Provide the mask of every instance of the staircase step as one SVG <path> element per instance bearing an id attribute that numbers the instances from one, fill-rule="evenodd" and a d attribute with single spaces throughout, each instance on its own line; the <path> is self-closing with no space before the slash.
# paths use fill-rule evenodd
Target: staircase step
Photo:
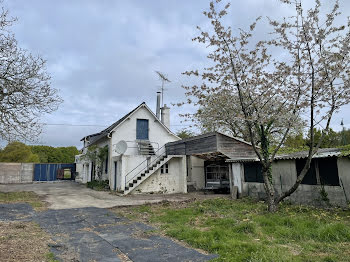
<path id="1" fill-rule="evenodd" d="M 132 181 L 134 182 L 133 183 L 135 184 L 139 181 L 137 179 Z"/>
<path id="2" fill-rule="evenodd" d="M 141 180 L 142 177 L 140 176 L 136 178 L 138 179 L 136 180 Z"/>
<path id="3" fill-rule="evenodd" d="M 142 172 L 141 177 L 145 176 L 144 172 L 143 174 Z"/>
<path id="4" fill-rule="evenodd" d="M 125 187 L 125 191 L 127 191 L 129 188 L 130 187 Z"/>
<path id="5" fill-rule="evenodd" d="M 130 188 L 134 186 L 134 184 L 133 183 L 129 183 L 129 186 Z"/>

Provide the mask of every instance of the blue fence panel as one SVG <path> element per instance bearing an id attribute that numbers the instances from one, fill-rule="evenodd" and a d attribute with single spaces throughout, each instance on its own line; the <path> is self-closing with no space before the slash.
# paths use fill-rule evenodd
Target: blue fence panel
<path id="1" fill-rule="evenodd" d="M 50 163 L 46 164 L 35 164 L 34 169 L 34 181 L 53 181 L 57 180 L 57 170 L 60 169 L 71 169 L 72 175 L 75 173 L 76 169 L 75 164 L 57 164 Z"/>

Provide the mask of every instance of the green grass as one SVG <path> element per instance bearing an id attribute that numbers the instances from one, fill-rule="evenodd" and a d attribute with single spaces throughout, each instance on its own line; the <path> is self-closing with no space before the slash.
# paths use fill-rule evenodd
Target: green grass
<path id="1" fill-rule="evenodd" d="M 51 252 L 50 252 L 46 254 L 46 258 L 48 262 L 59 262 L 57 261 L 59 260 L 55 259 L 55 255 Z"/>
<path id="2" fill-rule="evenodd" d="M 0 203 L 16 203 L 21 202 L 28 203 L 36 210 L 41 210 L 45 209 L 45 203 L 41 200 L 39 196 L 33 192 L 0 192 Z"/>
<path id="3" fill-rule="evenodd" d="M 186 242 L 192 246 L 220 255 L 215 261 L 350 261 L 350 211 L 343 211 L 339 209 L 324 210 L 309 207 L 283 204 L 277 213 L 271 214 L 266 211 L 266 204 L 249 200 L 241 200 L 233 201 L 226 199 L 212 199 L 214 200 L 197 201 L 183 205 L 174 204 L 148 205 L 124 209 L 124 214 L 131 218 L 145 221 L 155 225 L 167 235 Z"/>

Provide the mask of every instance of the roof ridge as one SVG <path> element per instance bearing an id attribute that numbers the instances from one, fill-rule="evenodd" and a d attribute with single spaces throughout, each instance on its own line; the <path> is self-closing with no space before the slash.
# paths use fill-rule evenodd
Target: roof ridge
<path id="1" fill-rule="evenodd" d="M 81 141 L 88 137 L 91 137 L 107 133 L 119 124 L 130 115 L 134 112 L 140 107 L 143 105 L 147 105 L 145 104 L 147 103 L 143 102 L 140 104 L 132 110 L 126 114 L 118 120 L 106 128 L 101 131 L 100 132 L 85 136 L 79 141 Z"/>

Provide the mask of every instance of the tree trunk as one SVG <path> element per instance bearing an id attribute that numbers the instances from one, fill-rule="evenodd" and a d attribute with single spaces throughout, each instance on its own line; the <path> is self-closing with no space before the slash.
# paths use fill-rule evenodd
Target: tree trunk
<path id="1" fill-rule="evenodd" d="M 276 212 L 278 209 L 279 203 L 277 203 L 274 199 L 270 199 L 268 203 L 268 211 L 272 213 Z"/>

